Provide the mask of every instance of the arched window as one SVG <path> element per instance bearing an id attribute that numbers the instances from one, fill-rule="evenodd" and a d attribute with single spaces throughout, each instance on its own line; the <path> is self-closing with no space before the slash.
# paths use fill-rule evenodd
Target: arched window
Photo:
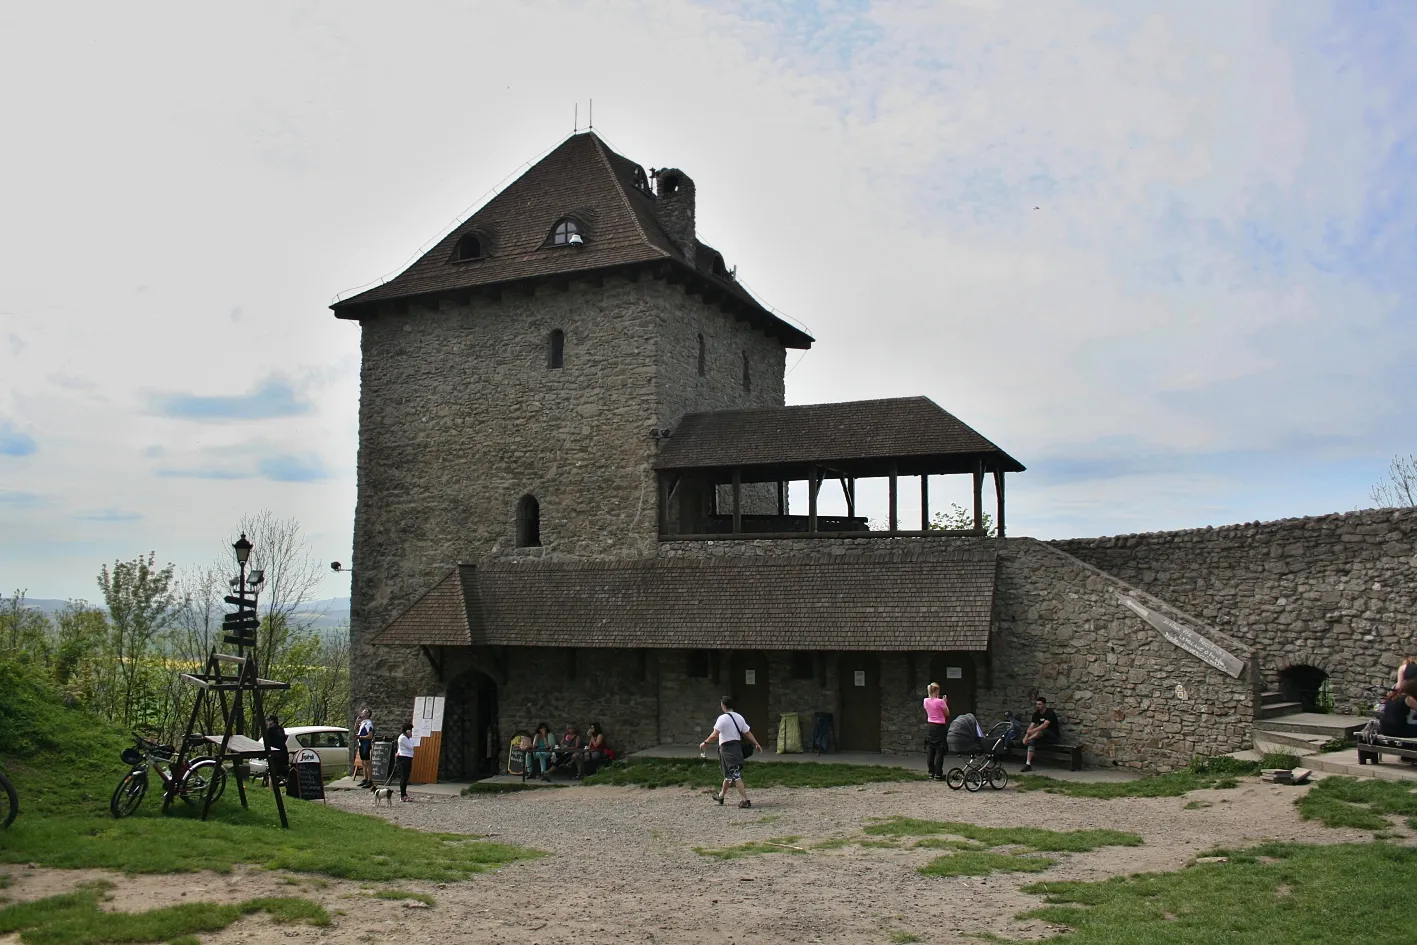
<path id="1" fill-rule="evenodd" d="M 742 353 L 742 387 L 745 392 L 751 392 L 751 373 L 749 356 L 746 350 Z"/>
<path id="2" fill-rule="evenodd" d="M 468 233 L 460 237 L 455 246 L 452 261 L 458 262 L 483 258 L 484 253 L 481 240 L 475 233 Z"/>
<path id="3" fill-rule="evenodd" d="M 533 495 L 526 495 L 519 501 L 517 509 L 517 525 L 516 543 L 518 547 L 537 547 L 541 546 L 539 503 Z"/>
<path id="4" fill-rule="evenodd" d="M 564 367 L 564 332 L 560 329 L 554 329 L 548 337 L 548 368 L 557 369 Z"/>
<path id="5" fill-rule="evenodd" d="M 728 271 L 722 255 L 718 253 L 714 253 L 711 263 L 711 270 L 714 275 L 723 278 L 728 278 Z"/>
<path id="6" fill-rule="evenodd" d="M 567 217 L 560 220 L 553 229 L 550 238 L 550 244 L 554 246 L 569 245 L 581 245 L 584 241 L 583 231 L 579 223 L 574 219 Z"/>
<path id="7" fill-rule="evenodd" d="M 697 337 L 697 370 L 698 376 L 703 377 L 706 373 L 706 348 L 704 336 L 701 332 Z"/>

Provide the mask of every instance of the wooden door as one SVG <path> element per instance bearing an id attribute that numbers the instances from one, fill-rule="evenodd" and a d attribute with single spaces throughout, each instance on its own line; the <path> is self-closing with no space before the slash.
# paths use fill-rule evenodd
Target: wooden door
<path id="1" fill-rule="evenodd" d="M 775 742 L 769 731 L 770 691 L 767 655 L 761 651 L 738 651 L 733 654 L 730 662 L 731 670 L 730 694 L 735 701 L 736 709 L 744 718 L 755 733 L 760 742 L 766 746 L 770 741 Z"/>
<path id="2" fill-rule="evenodd" d="M 839 670 L 840 716 L 838 722 L 840 749 L 844 751 L 860 751 L 879 752 L 881 744 L 880 660 L 875 653 L 844 652 L 839 655 Z"/>
<path id="3" fill-rule="evenodd" d="M 976 711 L 975 653 L 960 651 L 933 654 L 930 663 L 930 679 L 926 682 L 936 682 L 940 684 L 942 696 L 947 700 L 951 718 Z M 989 727 L 988 720 L 979 720 L 986 731 Z"/>

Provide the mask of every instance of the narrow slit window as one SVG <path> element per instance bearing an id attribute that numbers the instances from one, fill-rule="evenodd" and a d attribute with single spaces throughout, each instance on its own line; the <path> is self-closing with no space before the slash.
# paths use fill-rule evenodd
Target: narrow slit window
<path id="1" fill-rule="evenodd" d="M 541 547 L 540 530 L 540 519 L 539 502 L 534 496 L 526 495 L 519 502 L 517 512 L 517 547 Z"/>
<path id="2" fill-rule="evenodd" d="M 746 350 L 742 353 L 742 389 L 746 392 L 751 392 L 751 368 L 749 356 Z"/>
<path id="3" fill-rule="evenodd" d="M 706 344 L 703 334 L 699 333 L 697 337 L 697 373 L 699 377 L 704 377 L 706 373 Z"/>
<path id="4" fill-rule="evenodd" d="M 564 365 L 564 332 L 560 329 L 555 329 L 550 334 L 548 340 L 548 367 L 552 369 L 561 369 Z"/>

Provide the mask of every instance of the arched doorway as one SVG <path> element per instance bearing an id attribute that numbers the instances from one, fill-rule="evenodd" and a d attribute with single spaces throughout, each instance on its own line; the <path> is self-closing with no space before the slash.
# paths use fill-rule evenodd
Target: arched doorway
<path id="1" fill-rule="evenodd" d="M 1299 702 L 1304 712 L 1331 712 L 1332 701 L 1329 692 L 1329 678 L 1327 673 L 1316 667 L 1308 665 L 1295 665 L 1282 670 L 1279 675 L 1279 688 L 1286 702 Z"/>
<path id="2" fill-rule="evenodd" d="M 440 780 L 472 780 L 488 777 L 499 772 L 501 766 L 502 742 L 498 726 L 498 696 L 496 682 L 484 673 L 474 670 L 459 675 L 449 685 L 445 707 L 444 732 L 439 771 Z"/>

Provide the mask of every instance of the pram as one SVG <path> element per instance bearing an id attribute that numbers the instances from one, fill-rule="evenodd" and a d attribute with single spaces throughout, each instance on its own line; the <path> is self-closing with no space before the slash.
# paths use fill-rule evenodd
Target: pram
<path id="1" fill-rule="evenodd" d="M 957 790 L 963 787 L 972 792 L 979 791 L 986 782 L 995 790 L 1002 790 L 1008 784 L 1008 774 L 1001 762 L 1007 757 L 1013 743 L 1019 737 L 1021 726 L 1011 711 L 1004 720 L 993 727 L 980 738 L 977 725 L 973 745 L 967 744 L 961 733 L 951 733 L 950 751 L 961 754 L 967 750 L 971 756 L 964 766 L 951 768 L 946 774 L 946 783 L 952 789 Z"/>

